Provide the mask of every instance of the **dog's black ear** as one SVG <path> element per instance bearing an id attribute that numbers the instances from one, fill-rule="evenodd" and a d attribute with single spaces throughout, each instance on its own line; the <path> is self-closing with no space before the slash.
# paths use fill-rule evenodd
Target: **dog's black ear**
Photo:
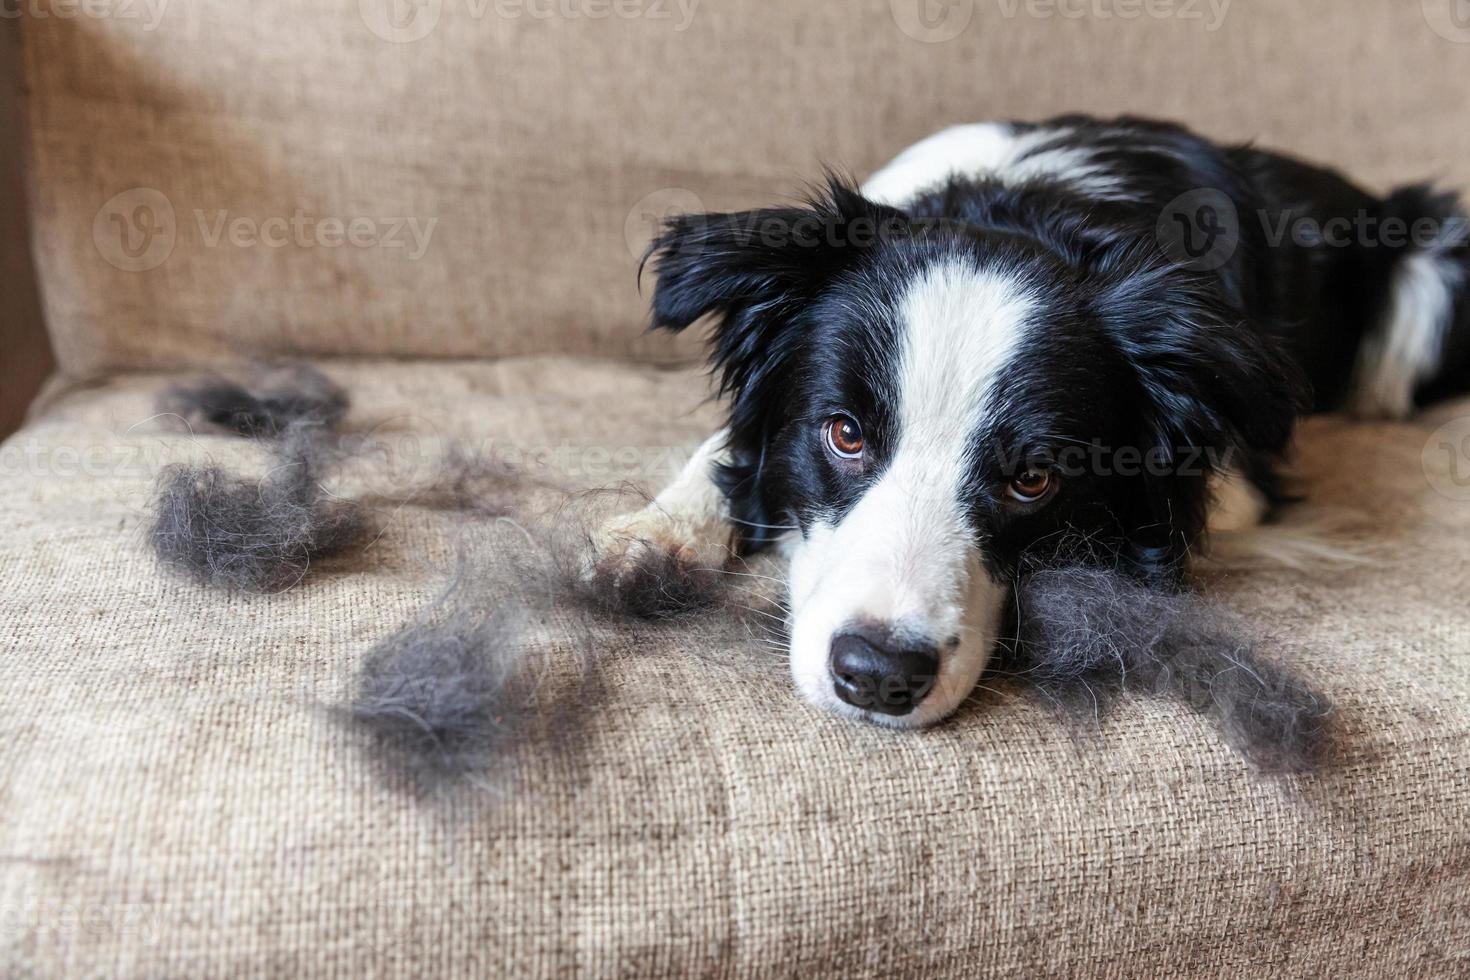
<path id="1" fill-rule="evenodd" d="M 775 526 L 784 523 L 783 503 L 764 466 L 765 451 L 780 426 L 792 416 L 786 405 L 792 386 L 786 382 L 807 333 L 807 314 L 821 290 L 882 242 L 914 233 L 906 214 L 868 200 L 847 183 L 833 177 L 825 191 L 802 206 L 679 216 L 667 222 L 644 258 L 653 261 L 657 279 L 652 302 L 652 326 L 679 332 L 706 316 L 713 322 L 710 359 L 720 378 L 721 393 L 729 396 L 729 459 L 715 475 L 730 502 L 744 552 L 760 549 L 776 537 Z"/>
<path id="2" fill-rule="evenodd" d="M 1287 451 L 1297 416 L 1308 405 L 1307 386 L 1295 364 L 1269 335 L 1226 300 L 1218 280 L 1207 274 L 1160 264 L 1141 274 L 1126 276 L 1103 292 L 1098 311 L 1109 333 L 1138 378 L 1138 449 L 1153 454 L 1154 465 L 1145 466 L 1129 531 L 1131 557 L 1143 577 L 1164 580 L 1178 577 L 1207 520 L 1210 474 L 1234 468 L 1258 477 Z"/>
<path id="3" fill-rule="evenodd" d="M 779 368 L 802 312 L 824 286 L 886 237 L 908 234 L 908 219 L 902 212 L 868 200 L 848 184 L 834 176 L 824 192 L 804 205 L 729 213 L 686 214 L 669 219 L 643 259 L 654 263 L 656 282 L 652 303 L 652 326 L 679 332 L 707 315 L 714 319 L 711 360 L 720 373 L 722 390 L 737 396 Z"/>

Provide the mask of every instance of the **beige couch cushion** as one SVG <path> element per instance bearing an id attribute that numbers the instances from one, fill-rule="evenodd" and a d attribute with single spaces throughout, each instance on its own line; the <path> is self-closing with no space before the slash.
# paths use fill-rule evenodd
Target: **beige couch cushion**
<path id="1" fill-rule="evenodd" d="M 1180 118 L 1224 139 L 1256 139 L 1336 163 L 1374 185 L 1428 176 L 1470 182 L 1470 130 L 1463 117 L 1468 32 L 1454 29 L 1451 0 L 866 0 L 832 3 L 737 0 L 92 0 L 23 3 L 51 14 L 22 20 L 31 115 L 36 240 L 47 313 L 63 369 L 77 375 L 205 363 L 223 354 L 295 353 L 480 357 L 567 352 L 642 359 L 671 357 L 674 348 L 640 339 L 636 260 L 653 220 L 667 211 L 766 203 L 798 192 L 824 162 L 862 174 L 933 129 L 956 122 L 1123 110 Z"/>
<path id="2" fill-rule="evenodd" d="M 1470 569 L 1463 556 L 1470 506 L 1433 490 L 1420 455 L 1438 421 L 1363 428 L 1316 421 L 1304 437 L 1304 470 L 1319 502 L 1364 510 L 1380 541 L 1371 565 L 1320 572 L 1262 571 L 1218 582 L 1219 593 L 1280 637 L 1274 654 L 1298 664 L 1340 701 L 1348 752 L 1339 769 L 1303 780 L 1253 777 L 1204 722 L 1174 704 L 1126 700 L 1093 731 L 1069 725 L 1015 687 L 997 683 L 944 727 L 906 735 L 840 721 L 799 704 L 778 661 L 764 664 L 746 637 L 694 628 L 596 627 L 601 686 L 559 747 L 531 747 L 512 758 L 518 785 L 424 803 L 379 776 L 353 733 L 324 714 L 368 649 L 437 590 L 468 521 L 410 506 L 395 513 L 376 547 L 276 597 L 227 598 L 161 575 L 141 541 L 151 473 L 162 461 L 204 455 L 246 466 L 249 451 L 227 437 L 179 435 L 148 419 L 162 377 L 149 374 L 62 393 L 0 453 L 0 732 L 0 971 L 9 976 L 223 976 L 768 975 L 1208 975 L 1381 976 L 1462 974 L 1470 960 Z M 663 478 L 660 447 L 692 447 L 711 423 L 700 378 L 555 358 L 490 364 L 330 366 L 355 394 L 354 428 L 451 436 L 482 445 L 564 448 L 557 464 L 593 458 L 578 447 L 633 447 L 638 464 L 590 482 Z M 580 626 L 555 608 L 535 627 L 562 652 Z M 1452 491 L 1448 470 L 1430 441 L 1433 482 Z M 514 528 L 484 524 L 492 542 Z"/>

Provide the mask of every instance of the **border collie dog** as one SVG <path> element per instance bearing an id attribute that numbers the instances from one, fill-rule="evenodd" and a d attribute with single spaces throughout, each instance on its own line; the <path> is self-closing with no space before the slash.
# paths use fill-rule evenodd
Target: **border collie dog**
<path id="1" fill-rule="evenodd" d="M 1343 409 L 1361 416 L 1402 418 L 1423 402 L 1470 388 L 1470 253 L 1456 200 L 1417 185 L 1377 198 L 1332 171 L 1248 146 L 1219 146 L 1170 123 L 1069 116 L 1042 123 L 991 123 L 950 127 L 910 147 L 858 188 L 835 178 L 808 205 L 671 218 L 648 250 L 657 274 L 652 324 L 675 332 L 710 317 L 713 361 L 728 403 L 728 425 L 705 441 L 679 476 L 646 509 L 608 524 L 597 537 L 598 570 L 631 568 L 653 548 L 704 567 L 771 546 L 787 561 L 789 663 L 800 694 L 814 706 L 898 728 L 927 726 L 949 715 L 971 693 L 1003 631 L 1017 570 L 1080 534 L 1092 555 L 1158 588 L 1181 587 L 1191 551 L 1211 526 L 1258 521 L 1280 496 L 1274 475 L 1303 411 Z"/>

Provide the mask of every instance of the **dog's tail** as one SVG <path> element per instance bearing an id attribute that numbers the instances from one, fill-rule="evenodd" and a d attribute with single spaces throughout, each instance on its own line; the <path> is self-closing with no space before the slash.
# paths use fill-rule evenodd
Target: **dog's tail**
<path id="1" fill-rule="evenodd" d="M 1212 531 L 1196 562 L 1196 569 L 1207 575 L 1273 568 L 1306 571 L 1320 570 L 1325 567 L 1342 569 L 1372 564 L 1376 558 L 1371 529 L 1360 515 L 1294 505 L 1292 512 L 1280 520 L 1252 526 Z"/>
<path id="2" fill-rule="evenodd" d="M 1394 190 L 1379 206 L 1376 246 L 1394 252 L 1385 303 L 1359 346 L 1348 407 L 1358 417 L 1402 419 L 1418 405 L 1470 390 L 1470 305 L 1465 299 L 1470 276 L 1470 223 L 1455 194 L 1437 191 L 1427 185 L 1413 185 Z"/>
<path id="3" fill-rule="evenodd" d="M 1341 508 L 1330 508 L 1308 503 L 1283 492 L 1268 494 L 1237 471 L 1218 474 L 1211 486 L 1212 497 L 1207 533 L 1197 554 L 1196 569 L 1208 573 L 1275 567 L 1300 571 L 1366 564 L 1373 562 L 1374 525 L 1366 515 Z M 1292 482 L 1290 475 L 1275 478 Z"/>

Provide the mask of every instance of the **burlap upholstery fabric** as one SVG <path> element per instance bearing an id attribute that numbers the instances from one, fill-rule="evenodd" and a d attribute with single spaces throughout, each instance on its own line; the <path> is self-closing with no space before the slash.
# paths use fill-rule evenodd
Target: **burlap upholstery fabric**
<path id="1" fill-rule="evenodd" d="M 1214 582 L 1217 592 L 1275 634 L 1273 655 L 1296 663 L 1341 702 L 1347 754 L 1337 769 L 1307 780 L 1253 777 L 1203 721 L 1172 703 L 1127 700 L 1092 726 L 1068 724 L 1014 686 L 995 682 L 948 725 L 900 735 L 827 717 L 798 703 L 778 661 L 754 670 L 746 638 L 680 628 L 599 630 L 605 669 L 575 732 L 514 757 L 515 784 L 428 804 L 381 775 L 353 733 L 325 713 L 368 647 L 416 611 L 438 588 L 471 521 L 410 506 L 395 512 L 376 546 L 280 596 L 229 599 L 161 574 L 140 539 L 151 475 L 164 461 L 205 457 L 252 466 L 251 452 L 229 437 L 182 434 L 150 415 L 162 375 L 135 375 L 57 393 L 0 454 L 0 645 L 0 973 L 18 977 L 689 975 L 1454 976 L 1470 965 L 1470 569 L 1462 557 L 1470 506 L 1432 490 L 1420 454 L 1438 423 L 1470 411 L 1470 401 L 1409 425 L 1351 426 L 1329 418 L 1310 423 L 1301 439 L 1304 480 L 1318 505 L 1359 512 L 1376 553 L 1372 564 L 1310 573 L 1266 569 Z M 335 363 L 326 368 L 355 394 L 351 428 L 525 451 L 584 485 L 664 479 L 662 447 L 692 447 L 711 424 L 700 376 L 564 358 L 457 364 Z M 536 628 L 560 651 L 574 626 L 556 614 Z M 625 450 L 622 466 L 584 466 L 590 446 Z"/>
<path id="2" fill-rule="evenodd" d="M 75 376 L 203 363 L 224 354 L 284 353 L 494 357 L 528 353 L 577 353 L 641 359 L 671 357 L 675 348 L 642 339 L 635 261 L 653 219 L 667 211 L 758 204 L 798 193 L 824 162 L 861 175 L 940 125 L 991 118 L 1034 118 L 1067 111 L 1139 112 L 1183 119 L 1220 138 L 1253 139 L 1338 163 L 1374 186 L 1431 176 L 1463 187 L 1470 179 L 1470 127 L 1463 125 L 1468 29 L 1457 31 L 1452 0 L 1003 0 L 812 2 L 685 0 L 617 0 L 617 14 L 607 0 L 90 0 L 84 5 L 35 0 L 22 5 L 51 15 L 22 18 L 30 105 L 37 249 L 49 322 L 62 368 Z M 421 255 L 391 218 L 436 222 Z M 341 245 L 353 220 L 369 221 L 360 240 L 383 246 Z M 143 204 L 152 220 L 131 226 L 131 258 L 119 235 Z M 270 225 L 301 213 L 306 232 Z"/>
<path id="3" fill-rule="evenodd" d="M 329 713 L 367 649 L 436 595 L 468 538 L 515 593 L 495 546 L 515 529 L 405 505 L 372 548 L 279 597 L 225 598 L 160 573 L 142 541 L 149 489 L 160 465 L 189 457 L 260 467 L 250 448 L 150 418 L 167 373 L 237 355 L 319 354 L 356 397 L 351 426 L 433 459 L 454 441 L 517 454 L 580 485 L 659 484 L 715 422 L 700 376 L 649 365 L 690 359 L 690 344 L 642 337 L 635 261 L 654 218 L 671 210 L 752 205 L 796 192 L 822 161 L 861 174 L 940 124 L 1081 110 L 1176 116 L 1222 138 L 1256 139 L 1340 163 L 1375 187 L 1428 175 L 1462 187 L 1470 176 L 1463 79 L 1470 48 L 1441 1 L 1239 0 L 1189 16 L 1109 16 L 1067 0 L 1064 13 L 992 0 L 931 5 L 884 0 L 837 4 L 702 0 L 686 23 L 677 2 L 635 4 L 642 16 L 583 17 L 587 5 L 434 0 L 394 7 L 372 0 L 39 2 L 2 21 L 22 34 L 34 242 L 45 314 L 64 374 L 0 457 L 0 976 L 82 976 L 1135 975 L 1449 976 L 1470 972 L 1470 572 L 1462 556 L 1470 515 L 1433 433 L 1470 401 L 1402 426 L 1312 421 L 1301 440 L 1304 480 L 1317 505 L 1354 512 L 1369 563 L 1311 570 L 1259 569 L 1210 583 L 1340 702 L 1347 754 L 1338 768 L 1306 781 L 1253 777 L 1202 720 L 1174 704 L 1129 699 L 1091 726 L 1070 724 L 1013 686 L 994 681 L 949 725 L 904 736 L 834 720 L 798 703 L 780 662 L 736 630 L 596 628 L 596 685 L 578 679 L 579 619 L 552 609 L 533 628 L 557 659 L 547 684 L 588 700 L 575 728 L 514 755 L 503 782 L 445 800 L 418 800 L 375 768 L 358 737 Z M 302 245 L 290 223 L 300 213 L 311 237 L 360 219 L 403 244 Z M 399 218 L 435 223 L 419 255 Z M 264 243 L 270 220 L 286 221 L 285 245 Z"/>

